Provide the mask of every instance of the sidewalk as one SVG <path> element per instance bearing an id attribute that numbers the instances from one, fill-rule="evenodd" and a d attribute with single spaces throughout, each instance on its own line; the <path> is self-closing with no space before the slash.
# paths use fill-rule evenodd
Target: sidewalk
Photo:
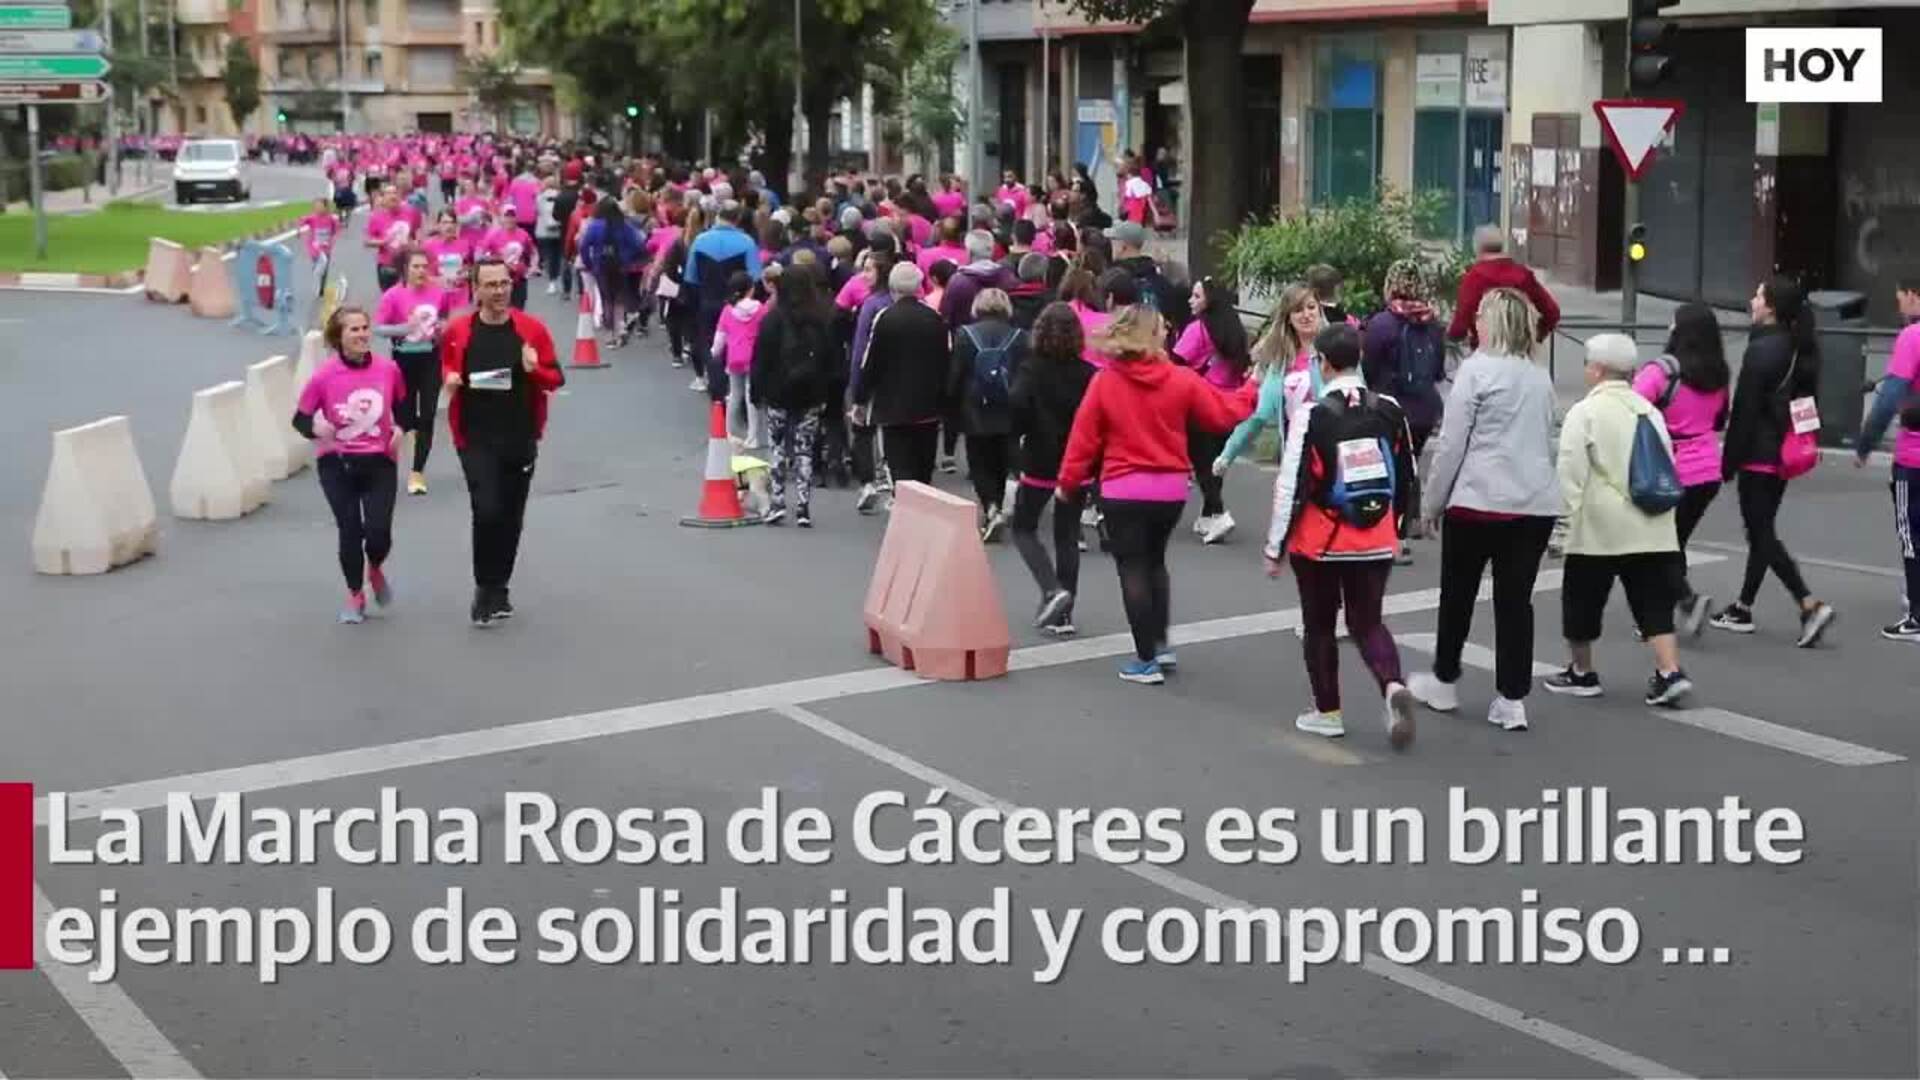
<path id="1" fill-rule="evenodd" d="M 105 185 L 91 184 L 83 188 L 75 188 L 46 193 L 44 201 L 47 214 L 87 213 L 97 210 L 110 201 L 149 198 L 166 190 L 168 183 L 165 179 L 157 179 L 153 184 L 142 184 L 139 175 L 132 170 L 127 170 L 119 196 L 113 196 Z M 33 211 L 28 199 L 6 204 L 5 214 L 29 214 Z"/>

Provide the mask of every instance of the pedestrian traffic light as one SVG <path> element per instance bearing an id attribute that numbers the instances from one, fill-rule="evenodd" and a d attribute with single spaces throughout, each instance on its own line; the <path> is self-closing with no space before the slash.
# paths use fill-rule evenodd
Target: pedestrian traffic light
<path id="1" fill-rule="evenodd" d="M 1647 257 L 1648 251 L 1646 244 L 1646 225 L 1637 223 L 1629 227 L 1627 237 L 1627 256 L 1630 262 L 1637 264 L 1643 261 Z"/>
<path id="2" fill-rule="evenodd" d="M 627 104 L 625 111 L 627 116 L 630 120 L 638 117 L 640 110 L 636 104 Z"/>
<path id="3" fill-rule="evenodd" d="M 284 124 L 288 121 L 288 115 L 285 110 L 279 110 L 276 114 L 277 123 Z"/>
<path id="4" fill-rule="evenodd" d="M 1661 10 L 1674 5 L 1679 0 L 1631 0 L 1632 6 L 1628 27 L 1629 77 L 1629 95 L 1653 88 L 1667 78 L 1671 71 L 1672 59 L 1660 51 L 1668 44 L 1673 32 L 1673 23 L 1658 16 Z"/>

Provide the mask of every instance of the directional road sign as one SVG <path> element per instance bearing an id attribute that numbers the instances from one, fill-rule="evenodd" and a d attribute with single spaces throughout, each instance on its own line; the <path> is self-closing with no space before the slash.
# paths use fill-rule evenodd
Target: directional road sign
<path id="1" fill-rule="evenodd" d="M 0 54 L 36 53 L 43 54 L 75 53 L 80 54 L 99 54 L 103 48 L 103 39 L 99 32 L 91 29 L 71 30 L 16 30 L 0 27 Z"/>
<path id="2" fill-rule="evenodd" d="M 111 85 L 102 80 L 55 80 L 30 82 L 0 82 L 0 105 L 77 104 L 103 103 L 112 97 Z"/>
<path id="3" fill-rule="evenodd" d="M 103 55 L 70 55 L 36 54 L 12 55 L 0 54 L 0 82 L 21 82 L 99 79 L 110 71 L 110 64 Z"/>
<path id="4" fill-rule="evenodd" d="M 72 25 L 71 11 L 67 6 L 47 4 L 13 5 L 0 4 L 0 30 L 66 30 Z"/>
<path id="5" fill-rule="evenodd" d="M 1684 110 L 1684 102 L 1677 100 L 1619 99 L 1594 101 L 1593 107 L 1602 124 L 1603 130 L 1620 163 L 1631 180 L 1638 181 L 1652 160 L 1653 152 Z"/>

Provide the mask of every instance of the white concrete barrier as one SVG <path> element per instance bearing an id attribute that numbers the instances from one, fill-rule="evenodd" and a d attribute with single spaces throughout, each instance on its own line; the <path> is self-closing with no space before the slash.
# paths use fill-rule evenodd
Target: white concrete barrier
<path id="1" fill-rule="evenodd" d="M 136 452 L 127 417 L 115 416 L 53 433 L 51 461 L 31 542 L 35 569 L 46 574 L 99 574 L 154 553 L 157 541 L 157 517 L 153 495 Z"/>
<path id="2" fill-rule="evenodd" d="M 293 360 L 282 354 L 249 366 L 246 379 L 246 411 L 249 436 L 269 480 L 283 480 L 305 467 L 311 459 L 310 443 L 296 432 L 291 424 L 295 400 L 293 385 Z"/>
<path id="3" fill-rule="evenodd" d="M 293 392 L 296 401 L 316 370 L 320 360 L 327 354 L 323 334 L 319 331 L 309 331 L 303 337 L 300 351 L 293 377 Z"/>
<path id="4" fill-rule="evenodd" d="M 248 432 L 245 384 L 232 381 L 194 393 L 189 424 L 168 490 L 175 516 L 192 519 L 229 520 L 256 510 L 267 502 L 270 495 L 268 477 Z"/>

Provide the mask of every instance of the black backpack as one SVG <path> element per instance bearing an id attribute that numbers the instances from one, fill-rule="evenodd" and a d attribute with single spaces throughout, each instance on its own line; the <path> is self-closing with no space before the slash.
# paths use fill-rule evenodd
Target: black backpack
<path id="1" fill-rule="evenodd" d="M 1344 523 L 1363 528 L 1375 525 L 1393 511 L 1397 477 L 1393 446 L 1396 433 L 1394 419 L 1377 394 L 1360 389 L 1358 404 L 1350 404 L 1344 391 L 1329 392 L 1317 406 L 1330 420 L 1314 431 L 1314 447 L 1325 470 L 1313 501 L 1339 516 Z"/>
<path id="2" fill-rule="evenodd" d="M 791 401 L 800 398 L 812 399 L 821 396 L 831 377 L 833 335 L 830 327 L 809 319 L 791 319 L 781 329 L 778 381 L 779 391 L 775 396 Z"/>
<path id="3" fill-rule="evenodd" d="M 1417 333 L 1415 323 L 1403 319 L 1394 348 L 1395 369 L 1393 377 L 1394 395 L 1402 400 L 1425 399 L 1444 375 L 1445 363 L 1439 334 L 1431 332 L 1433 324 L 1419 324 Z"/>
<path id="4" fill-rule="evenodd" d="M 976 404 L 984 411 L 997 411 L 1007 409 L 1010 401 L 1011 369 L 1012 350 L 1024 332 L 1015 329 L 999 344 L 991 347 L 983 345 L 972 324 L 961 328 L 962 332 L 975 347 L 970 374 L 970 392 Z"/>

